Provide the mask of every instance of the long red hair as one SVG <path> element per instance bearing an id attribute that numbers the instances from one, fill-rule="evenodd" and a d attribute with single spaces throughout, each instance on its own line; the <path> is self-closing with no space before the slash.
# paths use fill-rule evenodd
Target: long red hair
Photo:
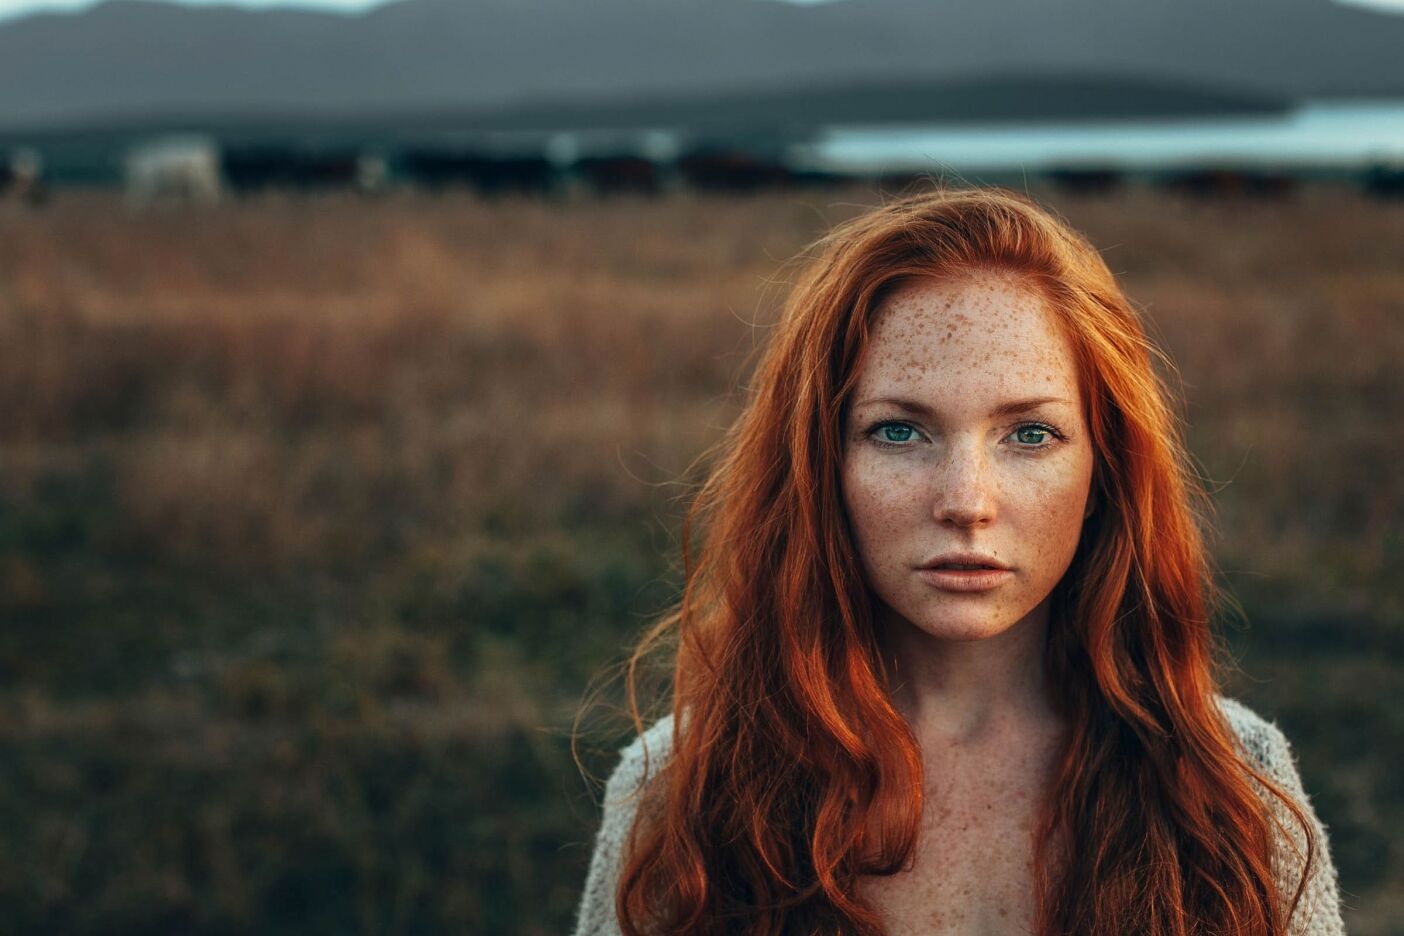
<path id="1" fill-rule="evenodd" d="M 1039 289 L 1074 347 L 1095 460 L 1095 503 L 1070 568 L 1053 595 L 1046 653 L 1049 680 L 1072 732 L 1035 830 L 1038 933 L 1091 935 L 1281 934 L 1305 887 L 1307 870 L 1292 895 L 1277 894 L 1272 867 L 1274 816 L 1249 777 L 1283 803 L 1306 832 L 1308 869 L 1313 848 L 1310 824 L 1290 796 L 1242 757 L 1215 701 L 1225 650 L 1210 627 L 1220 603 L 1202 534 L 1210 504 L 1193 471 L 1158 363 L 1171 370 L 1095 247 L 1062 221 L 1021 194 L 999 189 L 940 189 L 894 200 L 833 228 L 800 256 L 808 260 L 759 359 L 743 413 L 711 452 L 712 469 L 688 509 L 682 532 L 684 590 L 678 602 L 645 633 L 628 662 L 628 702 L 637 731 L 643 730 L 635 670 L 650 650 L 668 650 L 675 735 L 669 756 L 638 814 L 620 875 L 615 907 L 624 934 L 882 934 L 880 914 L 855 894 L 858 876 L 898 873 L 915 849 L 922 806 L 922 766 L 916 739 L 892 704 L 866 585 L 845 516 L 840 486 L 841 426 L 881 297 L 905 276 L 953 276 L 972 269 L 1014 272 Z"/>

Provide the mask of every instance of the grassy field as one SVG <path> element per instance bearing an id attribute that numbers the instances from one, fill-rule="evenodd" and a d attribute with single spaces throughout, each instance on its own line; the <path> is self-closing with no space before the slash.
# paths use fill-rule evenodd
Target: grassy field
<path id="1" fill-rule="evenodd" d="M 110 194 L 63 193 L 41 211 L 0 203 L 0 916 L 14 932 L 561 933 L 570 927 L 598 813 L 566 737 L 587 688 L 677 590 L 674 550 L 693 460 L 735 414 L 747 357 L 784 297 L 787 259 L 824 228 L 878 201 L 871 189 L 752 198 L 483 203 L 467 196 L 267 199 L 209 209 L 130 210 Z M 1341 870 L 1352 934 L 1399 933 L 1404 913 L 1404 499 L 1404 266 L 1404 210 L 1323 185 L 1281 202 L 1187 203 L 1146 189 L 1085 201 L 1033 190 L 1098 244 L 1181 367 L 1192 448 L 1216 496 L 1219 564 L 1247 619 L 1224 622 L 1241 662 L 1228 687 L 1288 732 Z M 602 776 L 623 736 L 617 723 L 590 736 L 585 765 Z"/>

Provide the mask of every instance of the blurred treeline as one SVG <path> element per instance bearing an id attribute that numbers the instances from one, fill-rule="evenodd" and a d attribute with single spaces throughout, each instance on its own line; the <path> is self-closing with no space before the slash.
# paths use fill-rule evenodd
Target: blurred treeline
<path id="1" fill-rule="evenodd" d="M 596 795 L 571 758 L 569 730 L 587 691 L 676 592 L 679 522 L 698 457 L 735 415 L 750 353 L 784 298 L 787 259 L 826 227 L 880 200 L 869 188 L 834 193 L 564 202 L 448 196 L 265 198 L 211 208 L 127 209 L 115 196 L 73 192 L 39 209 L 0 204 L 0 915 L 8 932 L 559 933 L 570 929 L 597 821 Z M 1322 184 L 1280 200 L 1192 201 L 1142 189 L 1086 200 L 1032 191 L 1091 236 L 1181 366 L 1192 447 L 1216 496 L 1224 581 L 1247 614 L 1224 622 L 1241 663 L 1228 688 L 1286 730 L 1342 871 L 1351 933 L 1394 933 L 1404 913 L 1404 700 L 1404 434 L 1404 280 L 1402 208 Z M 595 717 L 581 757 L 597 778 L 607 774 L 626 727 Z M 623 688 L 604 683 L 599 713 L 618 713 Z"/>

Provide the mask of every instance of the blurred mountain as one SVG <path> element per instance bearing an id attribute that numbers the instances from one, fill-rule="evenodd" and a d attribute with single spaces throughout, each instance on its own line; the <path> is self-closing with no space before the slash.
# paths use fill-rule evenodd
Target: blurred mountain
<path id="1" fill-rule="evenodd" d="M 924 0 L 849 0 L 806 6 L 771 0 L 401 0 L 356 16 L 276 8 L 188 7 L 152 0 L 111 0 L 84 12 L 35 14 L 0 24 L 0 127 L 20 127 L 194 116 L 232 118 L 494 112 L 506 119 L 599 108 L 657 110 L 716 97 L 734 102 L 798 93 L 821 119 L 827 105 L 860 112 L 900 85 L 905 102 L 889 120 L 989 116 L 990 86 L 1011 105 L 994 109 L 993 116 L 1094 115 L 1125 110 L 1238 109 L 1266 101 L 1312 97 L 1404 96 L 1404 17 L 1317 0 L 1175 0 L 989 0 L 980 4 Z M 843 87 L 879 90 L 844 98 Z M 1072 76 L 1060 86 L 1049 76 Z"/>

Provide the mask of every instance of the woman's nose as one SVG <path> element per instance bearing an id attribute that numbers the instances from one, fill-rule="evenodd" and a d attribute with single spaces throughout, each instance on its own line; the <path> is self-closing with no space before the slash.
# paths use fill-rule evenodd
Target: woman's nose
<path id="1" fill-rule="evenodd" d="M 934 500 L 934 516 L 939 522 L 964 527 L 986 524 L 994 518 L 995 501 L 990 463 L 985 451 L 979 441 L 952 441 L 936 478 L 937 489 Z"/>

